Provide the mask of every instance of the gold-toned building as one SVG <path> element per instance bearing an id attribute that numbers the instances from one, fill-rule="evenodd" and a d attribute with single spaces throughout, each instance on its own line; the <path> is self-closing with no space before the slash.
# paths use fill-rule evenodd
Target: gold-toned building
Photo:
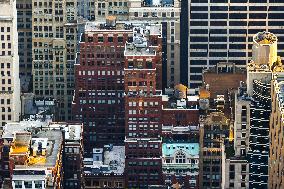
<path id="1" fill-rule="evenodd" d="M 213 112 L 200 120 L 200 152 L 199 169 L 199 173 L 200 177 L 199 178 L 200 188 L 206 189 L 213 188 L 223 188 L 225 183 L 225 171 L 224 173 L 225 167 L 225 139 L 229 138 L 230 130 L 230 120 L 226 118 L 223 112 Z"/>
<path id="2" fill-rule="evenodd" d="M 283 121 L 284 115 L 284 106 L 283 102 L 284 98 L 284 73 L 280 73 L 278 74 L 274 74 L 271 84 L 272 89 L 271 90 L 272 104 L 271 108 L 272 108 L 270 119 L 270 141 L 269 145 L 270 149 L 269 157 L 269 187 L 267 188 L 274 189 L 282 189 L 284 186 L 284 178 L 283 174 L 284 166 L 284 152 L 283 148 L 284 140 L 284 119 Z"/>

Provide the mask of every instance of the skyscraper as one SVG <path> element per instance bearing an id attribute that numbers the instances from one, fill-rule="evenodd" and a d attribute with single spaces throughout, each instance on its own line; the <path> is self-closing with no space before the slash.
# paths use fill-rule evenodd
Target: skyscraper
<path id="1" fill-rule="evenodd" d="M 124 52 L 125 62 L 124 68 L 125 98 L 125 135 L 126 168 L 125 172 L 126 180 L 126 187 L 131 188 L 148 188 L 149 185 L 160 185 L 162 182 L 162 163 L 161 159 L 162 153 L 162 143 L 161 139 L 162 129 L 161 121 L 162 105 L 161 107 L 162 99 L 161 91 L 156 89 L 161 88 L 162 56 L 161 58 L 162 40 L 162 29 L 160 24 L 154 25 L 142 24 L 134 27 L 133 30 L 133 42 L 126 43 Z"/>
<path id="2" fill-rule="evenodd" d="M 32 35 L 33 63 L 33 91 L 37 99 L 50 98 L 55 98 L 58 108 L 58 115 L 57 120 L 71 120 L 71 105 L 73 96 L 74 84 L 74 68 L 77 43 L 77 2 L 72 0 L 62 1 L 53 0 L 43 1 L 45 2 L 33 0 L 33 13 L 32 17 L 33 21 Z"/>
<path id="3" fill-rule="evenodd" d="M 283 73 L 279 74 L 275 74 L 273 75 L 273 79 L 271 87 L 272 109 L 272 113 L 270 119 L 270 128 L 269 133 L 270 139 L 269 168 L 269 183 L 268 188 L 274 189 L 278 189 L 283 188 L 283 149 L 283 135 L 284 137 L 283 130 L 283 100 L 284 90 L 283 85 L 284 77 Z"/>
<path id="4" fill-rule="evenodd" d="M 0 105 L 1 109 L 0 120 L 0 132 L 7 121 L 19 121 L 20 111 L 20 91 L 19 68 L 18 45 L 17 23 L 16 0 L 1 0 L 0 3 L 1 10 L 0 15 L 0 35 L 1 39 L 0 54 L 0 67 L 1 73 L 0 78 L 1 82 L 0 93 Z"/>
<path id="5" fill-rule="evenodd" d="M 188 4 L 188 8 L 189 18 L 188 23 L 182 23 L 182 25 L 188 24 L 189 36 L 186 32 L 184 35 L 188 35 L 188 62 L 183 62 L 182 71 L 181 75 L 185 76 L 188 80 L 184 82 L 194 88 L 198 86 L 202 83 L 202 69 L 205 68 L 211 67 L 221 61 L 226 62 L 233 62 L 239 65 L 245 66 L 249 61 L 252 53 L 251 49 L 253 41 L 252 38 L 254 34 L 260 31 L 268 31 L 277 35 L 280 40 L 279 45 L 280 49 L 279 54 L 283 56 L 284 45 L 282 23 L 284 18 L 282 12 L 284 8 L 284 2 L 280 0 L 275 0 L 271 1 L 265 0 L 218 0 L 214 1 L 204 0 L 192 0 Z"/>
<path id="6" fill-rule="evenodd" d="M 130 23 L 120 22 L 116 22 L 116 18 L 111 16 L 112 17 L 108 17 L 107 22 L 87 22 L 85 29 L 85 33 L 81 36 L 80 43 L 80 47 L 79 64 L 75 64 L 75 73 L 76 77 L 74 98 L 72 106 L 72 112 L 74 120 L 84 122 L 84 134 L 85 148 L 86 152 L 91 153 L 94 147 L 102 147 L 107 144 L 123 144 L 125 134 L 124 131 L 125 126 L 124 103 L 123 95 L 124 93 L 124 75 L 123 71 L 124 67 L 124 46 L 127 40 L 131 41 L 133 36 L 132 27 Z"/>
<path id="7" fill-rule="evenodd" d="M 163 49 L 162 59 L 163 69 L 163 87 L 173 87 L 180 83 L 180 45 L 181 41 L 180 36 L 180 17 L 181 5 L 179 0 L 159 0 L 161 1 L 153 0 L 128 0 L 129 14 L 129 20 L 134 21 L 139 21 L 153 23 L 153 24 L 157 23 L 162 24 L 162 33 L 163 41 L 162 39 Z"/>
<path id="8" fill-rule="evenodd" d="M 200 123 L 200 159 L 199 163 L 200 169 L 200 176 L 199 178 L 200 188 L 206 189 L 213 188 L 223 188 L 225 179 L 222 173 L 225 168 L 224 162 L 225 156 L 225 143 L 229 142 L 224 140 L 229 137 L 230 127 L 230 122 L 222 112 L 212 112 L 203 119 Z"/>
<path id="9" fill-rule="evenodd" d="M 269 146 L 269 125 L 271 110 L 271 85 L 272 75 L 283 71 L 283 68 L 280 57 L 277 56 L 277 38 L 274 34 L 267 32 L 258 32 L 253 38 L 252 59 L 251 63 L 247 65 L 247 93 L 251 100 L 249 111 L 250 111 L 250 117 L 249 121 L 250 125 L 249 148 L 248 154 L 249 172 L 249 188 L 267 188 L 268 180 L 268 168 Z"/>

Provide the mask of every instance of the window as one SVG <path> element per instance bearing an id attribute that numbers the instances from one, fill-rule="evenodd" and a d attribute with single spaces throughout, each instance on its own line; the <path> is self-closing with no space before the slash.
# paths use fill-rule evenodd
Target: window
<path id="1" fill-rule="evenodd" d="M 234 172 L 235 170 L 235 165 L 230 165 L 230 171 Z"/>
<path id="2" fill-rule="evenodd" d="M 147 70 L 148 69 L 152 69 L 152 62 L 148 62 L 147 60 L 146 65 Z"/>
<path id="3" fill-rule="evenodd" d="M 34 181 L 35 185 L 35 188 L 42 188 L 42 181 Z"/>
<path id="4" fill-rule="evenodd" d="M 123 37 L 118 37 L 118 42 L 123 42 Z"/>
<path id="5" fill-rule="evenodd" d="M 242 172 L 245 172 L 246 170 L 246 165 L 242 165 L 241 168 Z"/>
<path id="6" fill-rule="evenodd" d="M 15 188 L 18 189 L 22 188 L 22 181 L 14 181 L 15 185 Z"/>
<path id="7" fill-rule="evenodd" d="M 104 42 L 104 38 L 102 37 L 98 37 L 98 42 Z"/>
<path id="8" fill-rule="evenodd" d="M 108 42 L 113 42 L 113 37 L 108 37 Z"/>
<path id="9" fill-rule="evenodd" d="M 182 152 L 178 152 L 176 155 L 176 163 L 185 163 L 185 162 L 186 158 L 185 160 L 186 157 L 184 153 Z"/>
<path id="10" fill-rule="evenodd" d="M 230 172 L 229 175 L 230 180 L 231 179 L 235 179 L 235 172 Z"/>
<path id="11" fill-rule="evenodd" d="M 32 181 L 24 181 L 25 188 L 32 188 Z"/>
<path id="12" fill-rule="evenodd" d="M 129 60 L 128 65 L 129 68 L 133 68 L 134 64 L 131 60 L 130 62 Z"/>

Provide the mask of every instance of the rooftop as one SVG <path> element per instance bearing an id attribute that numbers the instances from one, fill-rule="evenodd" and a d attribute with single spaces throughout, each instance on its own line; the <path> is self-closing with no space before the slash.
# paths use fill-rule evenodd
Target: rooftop
<path id="1" fill-rule="evenodd" d="M 26 121 L 16 122 L 12 122 L 8 123 L 4 126 L 2 138 L 5 139 L 11 140 L 13 139 L 16 132 L 31 132 L 33 136 L 40 131 L 57 130 L 61 131 L 60 132 L 64 131 L 65 137 L 65 139 L 70 140 L 79 140 L 81 139 L 82 125 L 80 124 L 76 124 L 61 122 L 57 123 L 46 121 L 43 122 L 38 120 L 34 121 L 32 120 L 28 120 Z"/>
<path id="2" fill-rule="evenodd" d="M 163 143 L 162 146 L 162 150 L 163 156 L 174 156 L 178 151 L 182 151 L 186 153 L 191 156 L 199 156 L 199 143 Z"/>
<path id="3" fill-rule="evenodd" d="M 155 56 L 156 54 L 156 49 L 158 44 L 151 44 L 150 37 L 151 36 L 156 36 L 161 37 L 162 33 L 160 24 L 154 25 L 145 24 L 141 24 L 133 27 L 133 41 L 131 42 L 127 42 L 125 46 L 124 56 Z"/>
<path id="4" fill-rule="evenodd" d="M 258 32 L 253 38 L 254 42 L 255 42 L 261 45 L 269 45 L 274 43 L 277 42 L 277 38 L 273 33 L 262 31 L 264 32 Z"/>
<path id="5" fill-rule="evenodd" d="M 160 7 L 172 7 L 174 4 L 174 0 L 143 0 L 143 6 L 148 6 L 153 7 L 151 6 Z"/>
<path id="6" fill-rule="evenodd" d="M 85 29 L 85 33 L 95 32 L 97 31 L 101 32 L 106 31 L 104 32 L 115 31 L 132 31 L 133 26 L 134 25 L 130 22 L 125 21 L 125 22 L 118 21 L 113 24 L 109 25 L 106 22 L 102 21 L 96 21 L 94 22 L 86 22 Z"/>
<path id="7" fill-rule="evenodd" d="M 103 148 L 94 149 L 92 154 L 101 155 L 101 159 L 94 159 L 98 156 L 94 156 L 93 158 L 84 158 L 84 173 L 87 174 L 101 174 L 99 173 L 105 174 L 109 174 L 113 173 L 117 175 L 120 175 L 124 173 L 125 163 L 125 147 L 123 146 L 117 146 L 107 145 L 107 147 Z"/>
<path id="8" fill-rule="evenodd" d="M 204 125 L 229 125 L 229 119 L 227 119 L 225 115 L 223 114 L 225 113 L 219 112 L 211 112 L 210 115 L 207 116 L 204 123 L 206 124 Z"/>
<path id="9" fill-rule="evenodd" d="M 181 84 L 180 84 L 178 85 L 177 85 L 173 88 L 166 88 L 165 91 L 165 95 L 162 95 L 163 107 L 164 110 L 174 110 L 172 109 L 179 110 L 198 110 L 198 103 L 199 97 L 198 95 L 194 95 L 189 93 L 189 89 L 185 86 Z"/>
<path id="10" fill-rule="evenodd" d="M 3 129 L 3 133 L 2 138 L 5 139 L 10 139 L 10 140 L 14 138 L 14 134 L 17 132 L 22 132 L 26 131 L 29 132 L 34 129 L 43 127 L 47 127 L 48 126 L 48 122 L 34 121 L 22 121 L 20 122 L 11 122 L 6 124 Z"/>
<path id="11" fill-rule="evenodd" d="M 203 70 L 203 73 L 218 73 L 216 74 L 234 73 L 234 74 L 237 73 L 245 74 L 246 73 L 246 69 L 243 67 L 241 67 L 234 64 L 236 63 L 230 62 L 220 62 L 215 66 L 211 67 L 208 69 Z"/>
<path id="12" fill-rule="evenodd" d="M 167 132 L 170 131 L 176 133 L 191 132 L 191 133 L 199 131 L 199 126 L 190 125 L 186 126 L 179 126 L 167 125 L 163 125 L 162 130 L 163 132 Z"/>
<path id="13" fill-rule="evenodd" d="M 62 147 L 63 143 L 69 140 L 81 140 L 82 129 L 82 125 L 78 124 L 57 123 L 34 121 L 23 121 L 19 122 L 5 124 L 3 135 L 4 142 L 10 142 L 10 151 L 9 155 L 10 161 L 13 161 L 15 166 L 13 170 L 13 175 L 12 180 L 36 180 L 47 181 L 46 186 L 49 188 L 53 188 L 54 182 L 54 174 L 57 174 L 58 168 L 60 166 L 61 160 Z M 63 140 L 64 138 L 63 134 L 65 134 L 65 141 Z"/>
<path id="14" fill-rule="evenodd" d="M 36 134 L 31 135 L 31 133 L 27 132 L 15 132 L 13 142 L 11 143 L 10 154 L 9 152 L 10 158 L 14 159 L 15 169 L 27 169 L 42 168 L 46 169 L 55 167 L 58 159 L 58 154 L 61 154 L 60 150 L 63 140 L 62 132 L 58 130 L 57 131 L 51 130 L 46 130 L 44 131 L 40 131 Z"/>

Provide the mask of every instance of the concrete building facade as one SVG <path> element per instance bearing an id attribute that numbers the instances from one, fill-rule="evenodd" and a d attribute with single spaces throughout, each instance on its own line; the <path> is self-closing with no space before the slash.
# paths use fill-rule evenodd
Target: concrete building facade
<path id="1" fill-rule="evenodd" d="M 271 83 L 271 87 L 272 109 L 270 120 L 270 128 L 269 133 L 270 141 L 269 148 L 270 146 L 269 161 L 269 173 L 268 188 L 275 189 L 279 189 L 284 187 L 283 182 L 283 175 L 282 177 L 283 171 L 283 149 L 283 99 L 282 101 L 283 95 L 283 81 L 284 77 L 283 73 L 279 74 L 275 74 Z"/>
<path id="2" fill-rule="evenodd" d="M 1 73 L 0 78 L 1 82 L 0 93 L 0 108 L 1 106 L 0 115 L 0 131 L 2 131 L 2 127 L 8 122 L 15 121 L 19 121 L 21 109 L 20 96 L 20 90 L 19 67 L 18 44 L 17 21 L 16 1 L 12 0 L 2 0 L 0 3 L 1 10 L 0 17 L 0 34 L 1 38 L 0 59 Z"/>
<path id="3" fill-rule="evenodd" d="M 77 48 L 77 1 L 64 1 L 64 2 L 52 0 L 41 2 L 35 1 L 32 1 L 33 7 L 33 12 L 32 16 L 33 22 L 32 32 L 33 66 L 33 92 L 38 100 L 39 99 L 51 98 L 55 99 L 58 106 L 58 116 L 55 120 L 71 120 L 71 106 L 74 88 L 74 67 Z"/>
<path id="4" fill-rule="evenodd" d="M 19 64 L 20 68 L 19 70 L 20 74 L 21 86 L 21 91 L 24 92 L 31 92 L 32 90 L 32 0 L 20 0 L 16 2 L 17 12 L 17 20 L 18 40 L 18 44 Z"/>
<path id="5" fill-rule="evenodd" d="M 229 138 L 230 127 L 230 123 L 229 121 L 222 112 L 213 112 L 203 118 L 200 121 L 200 162 L 199 166 L 200 170 L 200 174 L 199 181 L 200 185 L 199 187 L 204 189 L 215 188 L 224 188 L 225 184 L 225 146 L 228 141 L 224 141 Z"/>

